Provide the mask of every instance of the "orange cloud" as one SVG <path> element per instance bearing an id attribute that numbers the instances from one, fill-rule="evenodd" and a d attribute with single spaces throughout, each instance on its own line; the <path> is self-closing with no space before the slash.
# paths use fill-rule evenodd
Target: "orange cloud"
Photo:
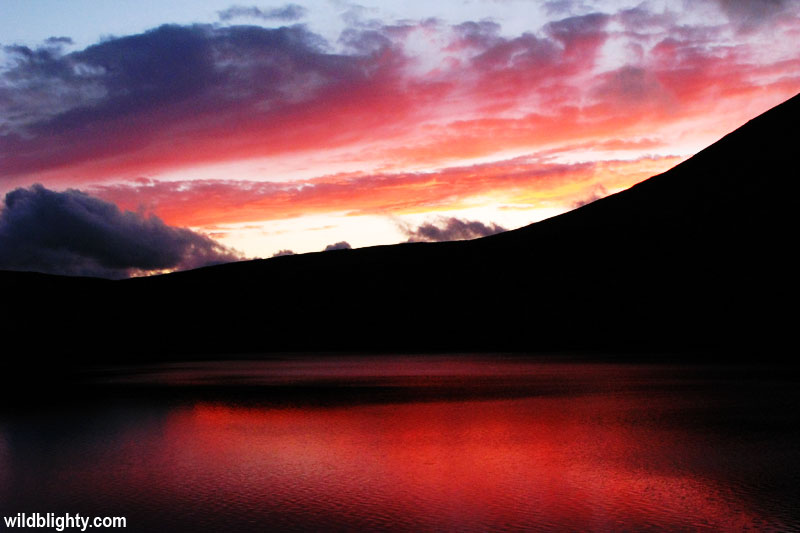
<path id="1" fill-rule="evenodd" d="M 598 163 L 560 164 L 527 157 L 493 163 L 444 169 L 436 172 L 414 173 L 334 175 L 292 183 L 208 180 L 175 182 L 149 181 L 94 187 L 91 192 L 126 209 L 153 212 L 169 223 L 184 226 L 204 226 L 290 218 L 305 215 L 347 211 L 352 214 L 408 214 L 470 206 L 492 197 L 496 202 L 540 206 L 568 206 L 594 193 L 599 185 L 609 192 L 626 188 L 677 163 L 679 157 L 647 157 L 631 161 L 606 161 Z"/>

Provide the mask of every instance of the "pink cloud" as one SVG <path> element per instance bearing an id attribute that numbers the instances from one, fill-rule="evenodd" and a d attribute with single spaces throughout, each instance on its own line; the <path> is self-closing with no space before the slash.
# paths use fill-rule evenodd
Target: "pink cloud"
<path id="1" fill-rule="evenodd" d="M 536 32 L 506 37 L 495 22 L 469 22 L 453 26 L 434 21 L 347 29 L 342 38 L 347 53 L 333 52 L 321 38 L 300 27 L 268 29 L 254 27 L 166 26 L 139 35 L 117 38 L 65 55 L 55 49 L 12 48 L 17 64 L 3 72 L 0 108 L 10 119 L 0 128 L 1 188 L 33 180 L 52 185 L 83 185 L 124 207 L 152 210 L 171 223 L 195 225 L 289 217 L 322 212 L 392 212 L 446 208 L 475 197 L 514 196 L 514 190 L 529 188 L 531 196 L 550 189 L 563 202 L 576 201 L 598 184 L 597 169 L 626 166 L 621 162 L 558 165 L 548 161 L 509 160 L 508 153 L 567 153 L 570 149 L 627 150 L 644 162 L 650 149 L 663 148 L 665 130 L 704 121 L 709 141 L 800 90 L 800 60 L 757 46 L 769 30 L 797 40 L 800 21 L 788 7 L 778 19 L 770 12 L 743 31 L 741 10 L 720 2 L 720 23 L 701 26 L 683 24 L 675 12 L 654 13 L 642 6 L 617 13 L 585 15 L 554 20 Z M 131 183 L 131 179 L 212 164 L 336 150 L 363 167 L 363 173 L 330 176 L 324 157 L 318 164 L 317 179 L 290 183 L 229 180 Z M 410 52 L 406 42 L 420 34 L 436 37 L 442 62 L 428 69 L 424 56 Z M 635 53 L 609 63 L 608 46 L 618 40 Z M 470 166 L 465 160 L 492 160 L 497 162 Z"/>

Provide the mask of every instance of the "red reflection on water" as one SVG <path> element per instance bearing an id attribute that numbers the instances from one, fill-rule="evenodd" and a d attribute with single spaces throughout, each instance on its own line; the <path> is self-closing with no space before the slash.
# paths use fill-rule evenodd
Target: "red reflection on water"
<path id="1" fill-rule="evenodd" d="M 619 416 L 632 407 L 615 398 L 596 397 L 570 402 L 554 399 L 412 404 L 327 409 L 249 409 L 203 404 L 168 417 L 161 445 L 163 480 L 172 481 L 169 492 L 176 495 L 207 493 L 251 512 L 263 507 L 307 516 L 316 514 L 320 522 L 339 519 L 404 527 L 469 528 L 473 529 L 532 526 L 578 529 L 634 528 L 647 526 L 728 528 L 753 524 L 753 518 L 720 485 L 673 465 L 676 447 L 693 456 L 682 436 L 654 428 L 625 426 Z"/>
<path id="2" fill-rule="evenodd" d="M 476 531 L 525 528 L 568 530 L 708 529 L 713 530 L 786 529 L 755 500 L 760 490 L 751 479 L 737 475 L 734 462 L 748 456 L 726 438 L 699 430 L 708 420 L 697 423 L 699 397 L 675 388 L 668 372 L 654 388 L 656 369 L 606 365 L 530 365 L 514 362 L 503 365 L 426 360 L 420 367 L 407 360 L 369 366 L 360 364 L 344 373 L 340 364 L 293 361 L 263 366 L 247 363 L 210 369 L 202 367 L 159 369 L 156 379 L 179 383 L 206 383 L 211 376 L 260 384 L 311 382 L 341 377 L 343 393 L 353 382 L 404 388 L 406 401 L 390 404 L 279 408 L 204 402 L 181 408 L 135 409 L 105 418 L 99 428 L 81 430 L 82 419 L 68 425 L 77 432 L 70 439 L 19 435 L 6 453 L 11 475 L 0 487 L 19 499 L 13 512 L 32 508 L 29 502 L 54 510 L 128 516 L 140 530 L 203 531 L 370 529 Z M 503 383 L 551 395 L 486 400 L 454 398 L 483 398 Z M 448 401 L 411 402 L 409 392 L 431 399 L 430 389 L 460 391 Z M 0 463 L 3 467 L 2 434 L 0 430 Z M 467 389 L 484 393 L 464 396 Z"/>

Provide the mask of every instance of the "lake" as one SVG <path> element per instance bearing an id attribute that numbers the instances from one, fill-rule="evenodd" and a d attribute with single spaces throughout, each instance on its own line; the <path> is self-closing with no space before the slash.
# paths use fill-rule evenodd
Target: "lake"
<path id="1" fill-rule="evenodd" d="M 389 357 L 301 356 L 255 360 L 86 369 L 78 386 L 66 387 L 42 406 L 6 406 L 0 414 L 0 515 L 46 512 L 127 517 L 128 531 L 315 531 L 340 530 L 449 531 L 577 530 L 581 531 L 702 530 L 800 530 L 800 394 L 796 370 L 778 367 L 693 365 L 658 362 L 588 362 L 581 359 L 454 355 Z"/>

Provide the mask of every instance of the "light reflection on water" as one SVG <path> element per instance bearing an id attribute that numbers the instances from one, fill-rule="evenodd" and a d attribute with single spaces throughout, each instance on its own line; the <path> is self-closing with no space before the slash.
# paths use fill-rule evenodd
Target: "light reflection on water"
<path id="1" fill-rule="evenodd" d="M 103 381 L 179 387 L 179 394 L 149 402 L 109 402 L 93 408 L 75 406 L 51 413 L 12 417 L 0 426 L 0 513 L 69 511 L 97 515 L 125 515 L 132 530 L 206 531 L 364 529 L 423 530 L 604 530 L 681 529 L 740 530 L 745 528 L 787 530 L 800 527 L 795 508 L 799 463 L 796 421 L 785 410 L 798 397 L 787 384 L 745 382 L 746 371 L 724 375 L 682 367 L 551 363 L 473 358 L 305 359 L 301 360 L 174 365 L 103 374 Z M 309 388 L 290 402 L 258 399 L 260 390 L 325 383 L 324 396 Z M 199 388 L 226 385 L 224 395 L 195 395 Z M 249 387 L 247 398 L 229 396 L 232 387 Z M 352 397 L 349 390 L 356 385 L 367 389 Z"/>

